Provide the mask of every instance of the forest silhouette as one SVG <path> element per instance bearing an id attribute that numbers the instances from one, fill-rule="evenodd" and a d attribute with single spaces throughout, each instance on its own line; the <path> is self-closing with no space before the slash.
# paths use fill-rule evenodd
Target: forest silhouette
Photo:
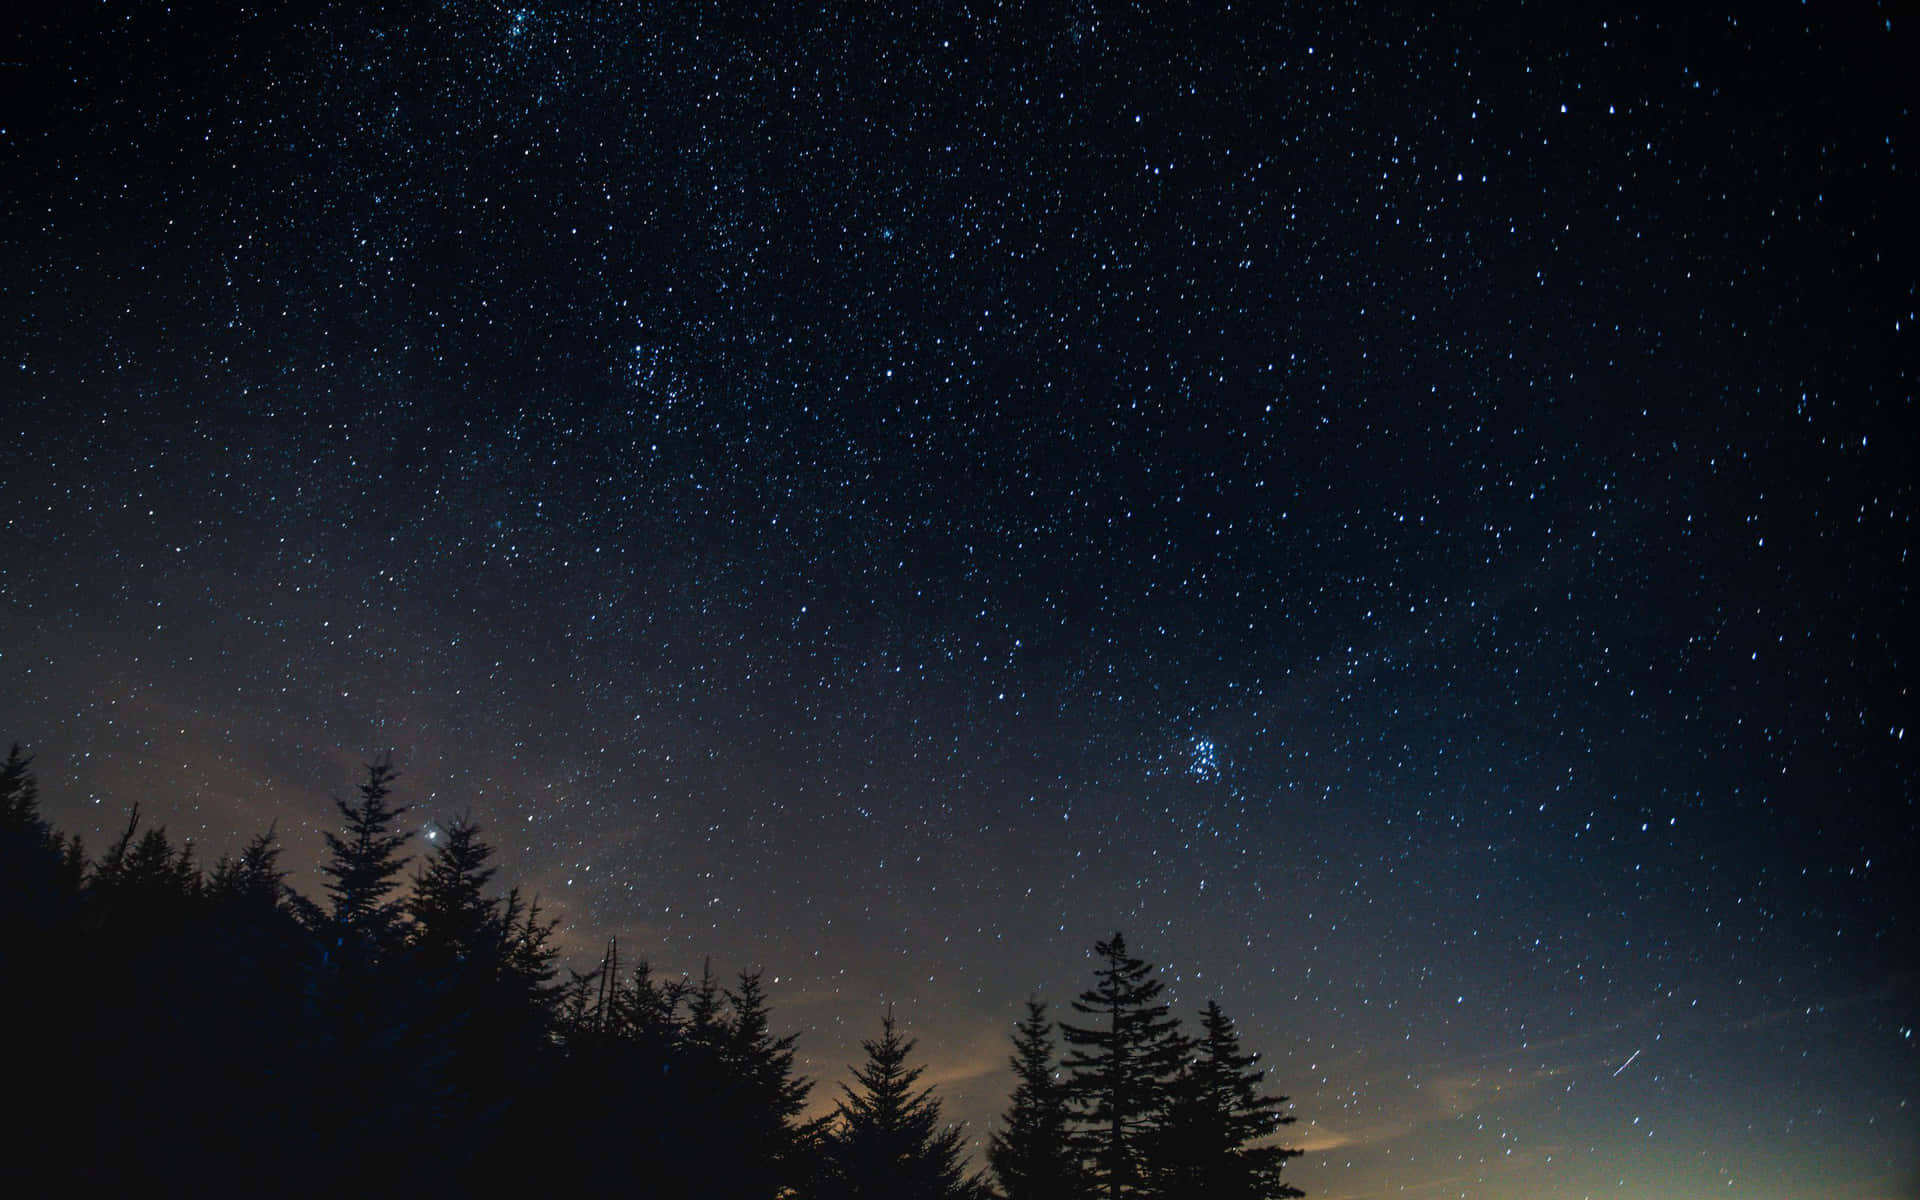
<path id="1" fill-rule="evenodd" d="M 611 1189 L 674 1200 L 987 1200 L 1258 1200 L 1303 1194 L 1283 1181 L 1285 1098 L 1263 1092 L 1264 1071 L 1213 1002 L 1192 1034 L 1169 1010 L 1150 964 L 1130 954 L 1120 933 L 1097 943 L 1095 979 L 1057 1023 L 1042 1000 L 1030 998 L 1010 1040 L 1016 1088 L 989 1134 L 985 1164 L 972 1164 L 889 1007 L 827 1116 L 808 1116 L 814 1083 L 795 1070 L 795 1033 L 776 1034 L 761 973 L 664 977 L 611 941 L 600 963 L 584 974 L 562 964 L 552 918 L 517 888 L 495 889 L 491 848 L 470 816 L 446 823 L 422 857 L 410 856 L 391 757 L 374 760 L 325 839 L 324 894 L 310 899 L 288 885 L 272 828 L 208 866 L 135 810 L 97 859 L 41 816 L 32 762 L 16 744 L 0 769 L 0 961 L 14 1033 L 8 1073 L 18 1104 L 5 1129 L 7 1174 L 71 1194 L 122 1188 L 325 1196 Z"/>

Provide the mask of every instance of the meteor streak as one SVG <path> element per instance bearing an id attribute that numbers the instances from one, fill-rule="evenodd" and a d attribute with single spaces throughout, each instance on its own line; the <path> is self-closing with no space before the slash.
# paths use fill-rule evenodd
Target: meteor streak
<path id="1" fill-rule="evenodd" d="M 1637 1049 L 1613 1072 L 1611 1077 L 1616 1078 L 1630 1066 L 1633 1061 L 1639 1056 L 1642 1051 L 1641 1049 Z"/>

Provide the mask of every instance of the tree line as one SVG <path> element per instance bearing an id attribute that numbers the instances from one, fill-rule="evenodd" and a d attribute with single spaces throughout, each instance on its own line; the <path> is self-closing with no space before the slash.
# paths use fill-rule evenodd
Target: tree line
<path id="1" fill-rule="evenodd" d="M 794 1033 L 775 1033 L 762 973 L 662 977 L 647 960 L 622 961 L 616 942 L 590 972 L 566 969 L 553 939 L 557 923 L 517 888 L 495 889 L 491 848 L 470 816 L 448 823 L 419 862 L 409 856 L 391 758 L 375 760 L 325 836 L 324 895 L 310 899 L 289 885 L 272 828 L 208 866 L 133 809 L 121 834 L 96 858 L 41 817 L 31 759 L 14 746 L 0 770 L 0 968 L 14 1045 L 7 1074 L 24 1113 L 2 1124 L 8 1173 L 90 1193 L 128 1187 L 323 1194 L 623 1188 L 650 1197 L 758 1200 L 1254 1200 L 1303 1195 L 1280 1177 L 1292 1150 L 1275 1139 L 1293 1119 L 1217 1004 L 1209 1003 L 1190 1034 L 1163 1001 L 1163 985 L 1118 934 L 1097 943 L 1094 981 L 1058 1023 L 1032 998 L 1010 1039 L 1016 1086 L 976 1171 L 889 1007 L 827 1115 L 808 1116 L 814 1083 L 796 1071 Z"/>

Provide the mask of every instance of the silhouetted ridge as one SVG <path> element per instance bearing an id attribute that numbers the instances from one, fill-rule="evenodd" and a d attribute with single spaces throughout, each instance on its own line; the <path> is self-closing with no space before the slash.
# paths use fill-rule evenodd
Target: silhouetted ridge
<path id="1" fill-rule="evenodd" d="M 795 1034 L 775 1032 L 762 972 L 661 979 L 645 959 L 624 960 L 615 940 L 591 972 L 561 971 L 551 921 L 517 889 L 495 890 L 493 852 L 470 814 L 448 822 L 412 872 L 390 756 L 371 762 L 353 800 L 336 800 L 342 829 L 326 834 L 325 897 L 317 902 L 289 888 L 273 829 L 202 869 L 191 842 L 177 843 L 133 808 L 121 833 L 94 862 L 42 818 L 30 759 L 16 745 L 0 768 L 0 952 L 16 1034 L 9 1072 L 28 1113 L 4 1127 L 10 1175 L 57 1181 L 62 1192 L 256 1190 L 316 1196 L 613 1189 L 687 1200 L 1088 1200 L 1110 1198 L 1252 1200 L 1301 1194 L 1278 1179 L 1290 1151 L 1271 1139 L 1290 1120 L 1217 1004 L 1207 1005 L 1198 1038 L 1183 1034 L 1148 963 L 1130 955 L 1120 934 L 1099 943 L 1095 984 L 1071 1005 L 1085 1023 L 1061 1025 L 1069 1053 L 1059 1062 L 1044 1002 L 1031 1000 L 1013 1035 L 1015 1092 L 986 1149 L 991 1172 L 970 1173 L 963 1131 L 949 1122 L 890 1006 L 829 1116 L 807 1118 L 813 1083 L 795 1072 Z"/>

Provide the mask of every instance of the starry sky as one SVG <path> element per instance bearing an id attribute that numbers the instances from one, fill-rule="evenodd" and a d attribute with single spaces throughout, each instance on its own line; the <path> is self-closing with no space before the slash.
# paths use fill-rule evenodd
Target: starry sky
<path id="1" fill-rule="evenodd" d="M 1293 1181 L 1317 1197 L 1768 1196 L 1879 1200 L 1920 1195 L 1913 592 L 1915 294 L 1914 41 L 1893 6 L 1477 5 L 1444 15 L 1372 4 L 803 6 L 658 3 L 130 4 L 37 8 L 4 34 L 0 209 L 0 735 L 36 751 L 47 815 L 100 848 L 134 804 L 212 857 L 276 821 L 300 886 L 317 890 L 321 832 L 368 756 L 392 748 L 420 826 L 471 810 L 585 968 L 609 936 L 668 972 L 762 965 L 812 1076 L 837 1081 L 891 1001 L 976 1144 L 1008 1094 L 1007 1036 L 1029 994 L 1063 1003 L 1090 981 L 1092 941 L 1122 928 L 1188 1015 L 1217 998 L 1295 1104 Z"/>

